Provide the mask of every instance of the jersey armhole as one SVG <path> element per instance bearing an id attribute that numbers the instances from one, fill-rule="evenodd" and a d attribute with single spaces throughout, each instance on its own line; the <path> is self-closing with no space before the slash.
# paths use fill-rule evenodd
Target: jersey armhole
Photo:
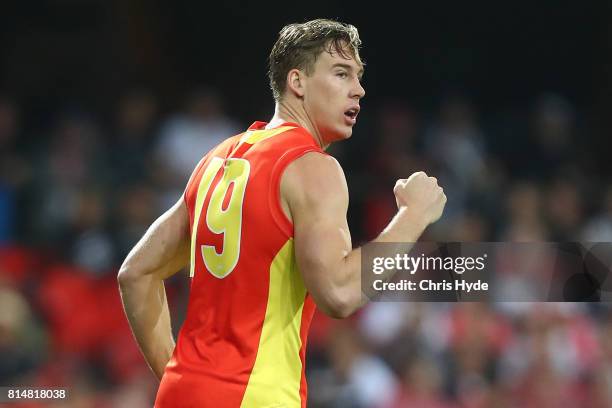
<path id="1" fill-rule="evenodd" d="M 295 148 L 284 153 L 274 166 L 272 172 L 270 187 L 270 191 L 268 195 L 269 199 L 269 206 L 272 217 L 279 228 L 288 238 L 294 235 L 293 223 L 287 216 L 282 208 L 280 191 L 281 187 L 281 178 L 287 166 L 292 162 L 307 153 L 312 152 L 317 152 L 323 154 L 327 154 L 317 146 L 308 146 Z"/>

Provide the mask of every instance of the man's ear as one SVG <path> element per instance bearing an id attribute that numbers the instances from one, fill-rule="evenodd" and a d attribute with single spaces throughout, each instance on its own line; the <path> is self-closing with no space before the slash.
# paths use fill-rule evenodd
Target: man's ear
<path id="1" fill-rule="evenodd" d="M 287 75 L 287 85 L 290 91 L 296 96 L 300 98 L 304 96 L 305 88 L 304 90 L 305 80 L 305 73 L 297 69 L 291 69 Z"/>

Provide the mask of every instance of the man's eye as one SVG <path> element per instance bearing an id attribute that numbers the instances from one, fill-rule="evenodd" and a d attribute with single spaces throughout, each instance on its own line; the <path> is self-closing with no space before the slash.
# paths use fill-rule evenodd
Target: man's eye
<path id="1" fill-rule="evenodd" d="M 338 71 L 337 76 L 341 78 L 345 78 L 349 76 L 348 75 L 346 72 L 339 72 Z"/>

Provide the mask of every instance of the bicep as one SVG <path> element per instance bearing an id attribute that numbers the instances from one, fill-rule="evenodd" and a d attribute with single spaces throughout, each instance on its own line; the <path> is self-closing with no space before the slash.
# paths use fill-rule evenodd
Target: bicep
<path id="1" fill-rule="evenodd" d="M 334 275 L 339 269 L 338 267 L 351 250 L 351 241 L 347 226 L 335 219 L 316 215 L 312 217 L 307 217 L 302 221 L 298 221 L 295 225 L 295 250 L 297 262 L 307 288 L 315 297 L 325 296 L 324 291 L 333 289 Z"/>
<path id="2" fill-rule="evenodd" d="M 179 201 L 157 219 L 149 228 L 127 257 L 122 268 L 126 273 L 139 276 L 146 275 L 152 275 L 159 278 L 164 279 L 176 273 L 188 263 L 190 254 L 189 225 L 189 218 L 185 202 L 182 197 Z"/>
<path id="3" fill-rule="evenodd" d="M 324 300 L 329 295 L 328 291 L 333 290 L 334 281 L 344 259 L 351 250 L 351 240 L 346 218 L 348 203 L 348 193 L 343 172 L 336 161 L 331 157 L 313 153 L 302 157 L 288 167 L 282 181 L 285 185 L 284 192 L 291 211 L 294 227 L 294 238 L 296 259 L 307 288 L 314 298 Z"/>

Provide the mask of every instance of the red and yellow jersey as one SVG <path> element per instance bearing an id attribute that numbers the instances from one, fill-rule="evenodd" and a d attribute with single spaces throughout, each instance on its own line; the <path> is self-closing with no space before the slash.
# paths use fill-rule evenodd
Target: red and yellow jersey
<path id="1" fill-rule="evenodd" d="M 297 124 L 287 123 L 273 129 L 264 129 L 265 123 L 257 121 L 244 133 L 226 140 L 206 155 L 194 170 L 185 192 L 191 227 L 191 287 L 186 319 L 180 331 L 175 350 L 167 366 L 157 394 L 155 407 L 238 408 L 306 407 L 305 353 L 307 334 L 315 306 L 305 287 L 296 263 L 293 241 L 293 227 L 282 210 L 280 198 L 280 178 L 287 165 L 307 152 L 322 152 L 310 134 Z"/>

